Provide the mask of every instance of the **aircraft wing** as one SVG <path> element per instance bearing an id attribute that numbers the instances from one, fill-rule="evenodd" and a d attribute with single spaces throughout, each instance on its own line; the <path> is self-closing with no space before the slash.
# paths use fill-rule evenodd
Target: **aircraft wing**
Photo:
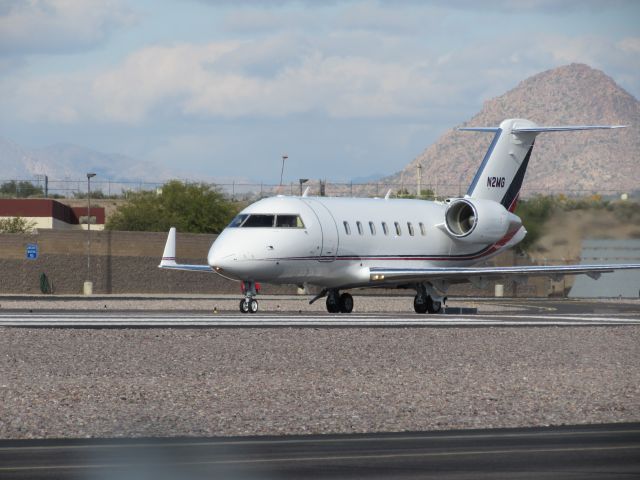
<path id="1" fill-rule="evenodd" d="M 545 276 L 557 278 L 567 275 L 585 274 L 594 279 L 598 279 L 602 273 L 612 272 L 618 270 L 640 269 L 640 264 L 602 264 L 600 265 L 568 265 L 546 266 L 518 266 L 496 267 L 448 267 L 438 268 L 440 267 L 418 269 L 410 268 L 370 268 L 370 280 L 374 283 L 388 283 L 434 281 L 447 281 L 462 282 L 474 279 L 489 279 L 511 277 Z"/>
<path id="2" fill-rule="evenodd" d="M 189 264 L 178 264 L 173 261 L 173 264 L 171 264 L 163 258 L 162 262 L 159 266 L 159 268 L 166 269 L 180 270 L 193 271 L 198 271 L 214 273 L 213 269 L 209 265 Z"/>
<path id="3" fill-rule="evenodd" d="M 215 273 L 209 265 L 202 265 L 180 264 L 176 263 L 175 259 L 176 243 L 176 228 L 171 226 L 167 239 L 159 268 L 166 269 L 196 271 Z"/>

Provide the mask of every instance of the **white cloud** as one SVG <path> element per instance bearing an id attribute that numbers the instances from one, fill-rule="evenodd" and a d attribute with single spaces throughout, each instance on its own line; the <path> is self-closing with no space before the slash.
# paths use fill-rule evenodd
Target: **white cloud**
<path id="1" fill-rule="evenodd" d="M 0 54 L 56 53 L 82 51 L 94 47 L 105 40 L 114 29 L 135 22 L 135 16 L 131 10 L 123 5 L 119 0 L 12 0 L 0 10 Z"/>
<path id="2" fill-rule="evenodd" d="M 617 42 L 595 36 L 575 37 L 536 35 L 525 45 L 512 42 L 497 42 L 491 38 L 449 51 L 431 51 L 415 47 L 413 39 L 361 31 L 354 34 L 339 33 L 328 38 L 298 33 L 279 33 L 258 39 L 146 47 L 133 52 L 117 65 L 97 72 L 89 71 L 72 74 L 55 74 L 0 81 L 0 88 L 9 93 L 8 107 L 19 116 L 32 121 L 143 124 L 148 121 L 235 118 L 280 118 L 301 114 L 318 114 L 332 118 L 398 118 L 424 121 L 438 115 L 450 118 L 456 112 L 468 112 L 489 98 L 503 93 L 531 74 L 570 62 L 585 62 L 612 75 L 631 91 L 640 89 L 635 73 L 640 59 L 639 39 L 632 37 Z M 367 44 L 377 46 L 373 51 L 361 48 Z"/>

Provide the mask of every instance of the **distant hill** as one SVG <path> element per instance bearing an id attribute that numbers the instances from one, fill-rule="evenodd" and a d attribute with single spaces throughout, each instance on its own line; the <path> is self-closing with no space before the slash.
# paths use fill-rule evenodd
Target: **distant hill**
<path id="1" fill-rule="evenodd" d="M 631 191 L 640 189 L 640 102 L 619 86 L 607 74 L 583 64 L 572 64 L 533 75 L 503 95 L 485 102 L 482 111 L 460 126 L 497 126 L 504 118 L 527 118 L 541 125 L 602 124 L 623 124 L 631 126 L 625 130 L 542 134 L 537 138 L 523 187 L 526 190 L 556 190 Z M 461 193 L 465 192 L 479 166 L 492 138 L 490 134 L 457 131 L 453 129 L 444 134 L 432 145 L 426 149 L 401 171 L 384 180 L 394 183 L 402 182 L 411 189 L 415 188 L 418 162 L 422 165 L 422 185 L 449 185 L 447 193 L 457 192 L 455 185 L 461 185 Z"/>
<path id="2" fill-rule="evenodd" d="M 67 144 L 60 144 L 39 148 L 30 148 L 21 146 L 6 139 L 0 138 L 0 180 L 16 179 L 25 180 L 31 179 L 36 175 L 45 174 L 54 179 L 82 179 L 87 172 L 96 172 L 104 179 L 121 180 L 156 179 L 170 176 L 165 172 L 159 172 L 157 167 L 153 166 L 147 162 L 140 161 L 124 155 L 98 152 L 84 147 Z"/>

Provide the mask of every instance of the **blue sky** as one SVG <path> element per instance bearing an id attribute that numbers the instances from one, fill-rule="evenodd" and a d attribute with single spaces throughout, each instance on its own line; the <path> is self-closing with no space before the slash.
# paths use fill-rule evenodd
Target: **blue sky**
<path id="1" fill-rule="evenodd" d="M 532 74 L 572 62 L 582 62 L 603 70 L 637 98 L 640 94 L 640 2 L 580 0 L 394 1 L 181 0 L 0 0 L 0 136 L 32 148 L 57 143 L 71 143 L 147 161 L 156 167 L 145 180 L 153 181 L 172 176 L 204 180 L 238 178 L 277 182 L 282 152 L 289 156 L 284 178 L 293 181 L 300 177 L 325 178 L 336 181 L 398 171 L 445 131 L 475 115 L 485 100 L 501 94 Z"/>

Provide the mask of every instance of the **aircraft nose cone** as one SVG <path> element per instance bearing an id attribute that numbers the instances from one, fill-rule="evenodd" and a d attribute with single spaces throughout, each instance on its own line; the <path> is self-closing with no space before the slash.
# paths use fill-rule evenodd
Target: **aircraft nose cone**
<path id="1" fill-rule="evenodd" d="M 213 244 L 208 252 L 207 263 L 218 273 L 225 276 L 234 276 L 233 274 L 234 266 L 237 266 L 237 255 L 235 251 L 235 242 L 230 242 L 228 238 L 225 238 L 225 234 L 224 231 L 217 240 Z"/>
<path id="2" fill-rule="evenodd" d="M 214 246 L 210 250 L 208 256 L 208 263 L 212 268 L 216 269 L 226 269 L 230 267 L 236 259 L 236 254 L 232 252 L 221 249 Z"/>

